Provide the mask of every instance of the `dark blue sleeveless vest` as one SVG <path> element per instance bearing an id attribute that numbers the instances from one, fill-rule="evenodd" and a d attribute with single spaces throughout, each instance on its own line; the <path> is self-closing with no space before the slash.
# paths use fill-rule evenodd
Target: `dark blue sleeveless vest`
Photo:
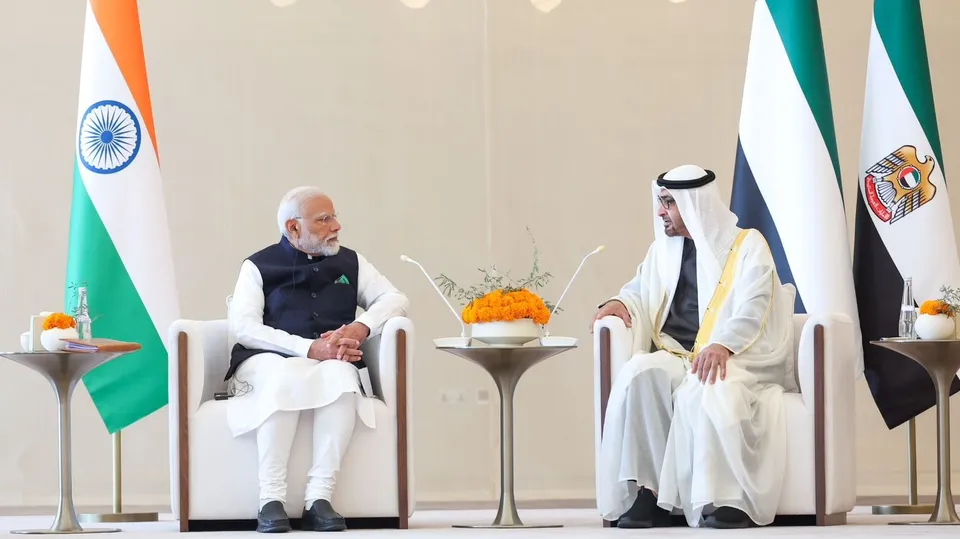
<path id="1" fill-rule="evenodd" d="M 358 258 L 356 252 L 341 246 L 337 255 L 327 257 L 321 256 L 311 257 L 295 249 L 284 236 L 279 242 L 256 253 L 248 258 L 258 269 L 263 280 L 264 305 L 263 324 L 303 338 L 315 339 L 328 330 L 334 330 L 355 320 L 358 306 Z M 273 351 L 247 348 L 237 343 L 232 350 L 230 364 L 225 380 L 230 378 L 242 362 L 256 354 Z M 363 368 L 362 362 L 357 362 L 356 367 Z M 289 357 L 289 353 L 279 355 Z"/>

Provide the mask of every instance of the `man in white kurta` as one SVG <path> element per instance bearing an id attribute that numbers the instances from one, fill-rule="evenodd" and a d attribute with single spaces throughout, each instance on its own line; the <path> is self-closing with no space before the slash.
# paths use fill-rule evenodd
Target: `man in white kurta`
<path id="1" fill-rule="evenodd" d="M 781 285 L 767 243 L 759 231 L 738 229 L 737 218 L 721 200 L 712 172 L 686 164 L 661 175 L 653 184 L 655 240 L 633 279 L 599 309 L 595 319 L 617 315 L 632 329 L 634 355 L 614 377 L 606 412 L 597 471 L 598 508 L 605 519 L 619 521 L 619 527 L 638 528 L 670 525 L 670 512 L 682 512 L 689 526 L 736 528 L 771 523 L 779 503 L 786 458 L 786 427 L 781 402 L 785 387 L 791 387 L 793 342 L 792 318 L 795 292 L 791 285 Z"/>
<path id="2" fill-rule="evenodd" d="M 284 532 L 292 529 L 285 510 L 287 465 L 301 411 L 312 410 L 313 434 L 313 465 L 309 471 L 302 517 L 303 530 L 336 531 L 345 529 L 344 519 L 330 504 L 341 460 L 348 448 L 358 414 L 365 428 L 375 428 L 372 396 L 364 395 L 361 388 L 362 351 L 358 348 L 366 338 L 379 334 L 388 318 L 405 315 L 409 301 L 360 254 L 338 244 L 340 226 L 331 200 L 316 188 L 304 187 L 291 190 L 282 200 L 277 214 L 281 240 L 251 255 L 242 264 L 229 309 L 229 327 L 236 341 L 227 375 L 234 396 L 228 402 L 228 422 L 234 437 L 255 431 L 258 451 L 259 500 L 258 532 Z M 358 306 L 365 311 L 357 317 Z"/>

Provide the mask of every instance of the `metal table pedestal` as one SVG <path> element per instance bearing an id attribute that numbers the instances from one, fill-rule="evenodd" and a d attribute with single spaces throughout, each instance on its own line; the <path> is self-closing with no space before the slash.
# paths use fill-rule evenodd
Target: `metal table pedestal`
<path id="1" fill-rule="evenodd" d="M 80 526 L 74 505 L 72 489 L 71 436 L 71 419 L 70 406 L 74 388 L 83 376 L 98 366 L 127 352 L 95 353 L 50 352 L 18 352 L 16 353 L 0 353 L 0 357 L 4 357 L 40 373 L 49 381 L 54 390 L 58 405 L 59 429 L 59 499 L 56 517 L 51 527 L 46 529 L 11 530 L 12 534 L 72 534 L 120 532 L 115 528 L 84 528 Z"/>
<path id="2" fill-rule="evenodd" d="M 936 500 L 932 514 L 927 521 L 911 522 L 894 522 L 890 524 L 956 525 L 960 523 L 955 507 L 951 489 L 950 438 L 950 410 L 949 393 L 952 380 L 960 367 L 960 340 L 891 340 L 873 341 L 872 344 L 892 350 L 912 359 L 924 367 L 933 380 L 936 390 L 936 405 L 938 421 L 937 431 L 938 479 L 938 487 Z"/>
<path id="3" fill-rule="evenodd" d="M 453 525 L 457 528 L 557 528 L 563 526 L 558 524 L 524 524 L 518 515 L 514 491 L 513 404 L 514 393 L 520 377 L 531 367 L 550 357 L 576 347 L 572 346 L 555 346 L 551 347 L 533 346 L 453 347 L 439 346 L 437 348 L 466 359 L 484 368 L 492 377 L 498 389 L 500 398 L 501 450 L 501 488 L 499 508 L 493 523 L 488 525 Z"/>

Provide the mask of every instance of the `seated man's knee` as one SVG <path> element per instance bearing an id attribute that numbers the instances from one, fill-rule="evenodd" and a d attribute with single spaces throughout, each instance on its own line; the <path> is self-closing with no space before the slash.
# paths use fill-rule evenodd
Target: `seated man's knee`
<path id="1" fill-rule="evenodd" d="M 632 377 L 629 382 L 628 386 L 628 390 L 634 390 L 646 392 L 650 392 L 665 391 L 672 394 L 673 388 L 673 377 L 671 371 L 661 366 L 653 365 L 645 365 L 631 373 Z"/>

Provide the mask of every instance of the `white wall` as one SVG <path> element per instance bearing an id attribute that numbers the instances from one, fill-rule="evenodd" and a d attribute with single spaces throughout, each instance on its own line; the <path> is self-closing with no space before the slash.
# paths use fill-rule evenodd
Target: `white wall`
<path id="1" fill-rule="evenodd" d="M 602 243 L 609 248 L 586 266 L 551 330 L 581 338 L 581 347 L 532 369 L 520 383 L 516 404 L 517 493 L 519 498 L 590 498 L 594 491 L 592 360 L 586 327 L 596 305 L 631 277 L 651 238 L 647 184 L 658 172 L 689 161 L 717 170 L 724 193 L 729 191 L 753 2 L 749 0 L 691 0 L 678 6 L 662 0 L 568 0 L 547 16 L 520 0 L 490 0 L 487 22 L 482 1 L 435 1 L 423 10 L 409 10 L 396 0 L 302 1 L 278 10 L 266 0 L 141 1 L 141 16 L 183 317 L 218 318 L 242 257 L 277 239 L 273 216 L 280 195 L 294 185 L 312 183 L 329 189 L 343 218 L 345 243 L 360 250 L 411 297 L 418 330 L 415 407 L 416 477 L 420 500 L 489 500 L 498 497 L 498 411 L 495 386 L 478 367 L 432 349 L 430 338 L 455 335 L 459 328 L 417 270 L 398 261 L 400 253 L 417 258 L 432 272 L 468 282 L 480 276 L 474 268 L 491 264 L 527 272 L 532 254 L 523 227 L 531 226 L 543 251 L 543 266 L 558 277 L 545 293 L 555 299 L 582 255 Z M 16 349 L 30 313 L 62 306 L 84 4 L 83 0 L 0 0 L 0 236 L 5 256 L 0 271 L 0 349 Z M 38 375 L 0 359 L 0 507 L 54 504 L 57 492 L 55 405 L 51 390 Z M 820 2 L 851 236 L 870 7 L 869 0 Z M 960 79 L 955 57 L 960 5 L 953 0 L 924 0 L 925 27 L 948 178 L 960 133 L 960 102 L 953 91 Z M 863 382 L 857 389 L 859 495 L 905 494 L 905 433 L 886 430 Z M 168 503 L 167 421 L 164 409 L 124 433 L 124 504 Z M 111 442 L 82 387 L 74 398 L 75 499 L 81 505 L 110 503 Z M 935 419 L 929 412 L 919 419 L 920 493 L 935 493 Z M 463 393 L 464 402 L 442 403 L 443 393 Z M 477 403 L 479 391 L 490 395 L 489 403 Z"/>

